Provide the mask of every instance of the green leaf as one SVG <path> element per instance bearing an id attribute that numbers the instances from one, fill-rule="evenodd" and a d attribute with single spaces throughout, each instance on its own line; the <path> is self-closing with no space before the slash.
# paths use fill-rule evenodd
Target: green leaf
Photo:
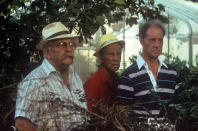
<path id="1" fill-rule="evenodd" d="M 137 24 L 137 19 L 139 18 L 135 17 L 130 17 L 132 18 L 127 19 L 129 25 L 132 26 L 134 25 L 132 24 Z"/>
<path id="2" fill-rule="evenodd" d="M 165 9 L 163 5 L 162 4 L 158 4 L 158 7 L 160 11 L 165 11 Z"/>
<path id="3" fill-rule="evenodd" d="M 104 16 L 97 16 L 96 19 L 97 23 L 100 23 L 98 24 L 103 25 L 105 20 Z"/>
<path id="4" fill-rule="evenodd" d="M 154 0 L 150 0 L 150 3 L 153 7 L 154 3 Z"/>
<path id="5" fill-rule="evenodd" d="M 7 50 L 1 53 L 9 57 L 11 56 L 11 53 Z"/>
<path id="6" fill-rule="evenodd" d="M 49 1 L 50 4 L 54 7 L 59 7 L 58 3 L 56 2 L 58 1 Z"/>
<path id="7" fill-rule="evenodd" d="M 114 3 L 122 5 L 125 3 L 124 0 L 115 0 Z"/>
<path id="8" fill-rule="evenodd" d="M 4 11 L 1 11 L 0 16 L 5 16 L 3 12 Z"/>
<path id="9" fill-rule="evenodd" d="M 5 25 L 1 25 L 1 29 L 4 30 L 6 30 Z"/>
<path id="10" fill-rule="evenodd" d="M 198 111 L 198 106 L 193 106 L 190 110 L 191 112 Z"/>
<path id="11" fill-rule="evenodd" d="M 11 9 L 11 5 L 7 5 L 9 6 L 6 8 Z"/>

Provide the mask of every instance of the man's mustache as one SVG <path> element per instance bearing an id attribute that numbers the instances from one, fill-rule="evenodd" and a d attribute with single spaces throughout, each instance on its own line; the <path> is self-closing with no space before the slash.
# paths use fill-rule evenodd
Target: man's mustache
<path id="1" fill-rule="evenodd" d="M 68 53 L 64 54 L 62 58 L 64 59 L 68 57 L 72 58 L 73 59 L 74 58 L 74 54 L 72 53 Z"/>
<path id="2" fill-rule="evenodd" d="M 161 49 L 159 48 L 153 48 L 152 51 L 161 51 Z"/>

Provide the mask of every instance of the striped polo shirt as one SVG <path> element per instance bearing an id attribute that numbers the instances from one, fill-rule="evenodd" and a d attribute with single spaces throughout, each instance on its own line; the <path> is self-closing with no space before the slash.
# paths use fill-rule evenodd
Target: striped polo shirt
<path id="1" fill-rule="evenodd" d="M 173 67 L 160 61 L 160 65 L 158 71 L 157 80 L 154 79 L 153 74 L 150 74 L 150 70 L 148 68 L 146 63 L 141 56 L 138 56 L 136 61 L 123 72 L 119 79 L 119 83 L 117 93 L 117 99 L 120 104 L 126 105 L 135 104 L 136 106 L 133 111 L 137 114 L 138 117 L 155 117 L 153 116 L 161 117 L 160 108 L 160 104 L 166 104 L 174 93 L 177 88 L 178 90 L 178 80 L 177 73 Z"/>

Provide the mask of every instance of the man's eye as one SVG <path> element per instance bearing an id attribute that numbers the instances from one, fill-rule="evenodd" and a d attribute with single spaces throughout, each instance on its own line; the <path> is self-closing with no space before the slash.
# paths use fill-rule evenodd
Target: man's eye
<path id="1" fill-rule="evenodd" d="M 151 41 L 155 41 L 157 39 L 150 39 Z"/>
<path id="2" fill-rule="evenodd" d="M 64 42 L 61 42 L 57 45 L 62 46 L 68 45 Z"/>
<path id="3" fill-rule="evenodd" d="M 106 54 L 109 56 L 113 56 L 115 54 L 111 53 Z"/>
<path id="4" fill-rule="evenodd" d="M 74 46 L 76 45 L 72 42 L 67 43 L 65 42 L 61 42 L 57 44 L 59 45 L 57 46 L 68 46 L 66 45 L 70 46 Z"/>
<path id="5" fill-rule="evenodd" d="M 160 42 L 163 42 L 163 39 L 159 39 Z"/>
<path id="6" fill-rule="evenodd" d="M 74 43 L 70 42 L 69 45 L 70 46 L 74 46 Z"/>

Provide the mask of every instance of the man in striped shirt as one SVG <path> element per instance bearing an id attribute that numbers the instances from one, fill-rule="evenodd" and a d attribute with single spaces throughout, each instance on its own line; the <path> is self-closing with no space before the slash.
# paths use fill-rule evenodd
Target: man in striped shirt
<path id="1" fill-rule="evenodd" d="M 172 66 L 164 63 L 165 62 L 160 61 L 158 57 L 160 56 L 162 52 L 163 42 L 163 38 L 165 34 L 165 30 L 163 26 L 159 20 L 151 20 L 141 25 L 139 29 L 139 40 L 142 46 L 142 53 L 137 57 L 136 61 L 123 72 L 119 79 L 119 83 L 117 93 L 117 99 L 120 104 L 125 105 L 136 104 L 133 111 L 139 118 L 146 119 L 150 117 L 159 117 L 157 118 L 163 117 L 164 112 L 160 112 L 160 105 L 168 103 L 171 97 L 179 86 L 178 81 L 177 73 Z"/>

